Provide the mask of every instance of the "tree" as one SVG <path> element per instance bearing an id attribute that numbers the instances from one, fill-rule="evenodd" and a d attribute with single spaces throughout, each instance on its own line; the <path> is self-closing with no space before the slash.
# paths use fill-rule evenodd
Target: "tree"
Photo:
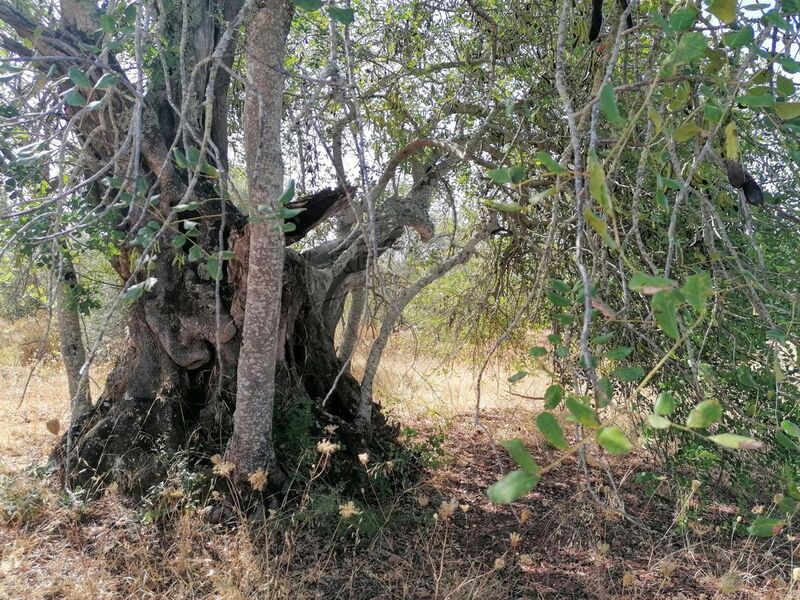
<path id="1" fill-rule="evenodd" d="M 341 101 L 337 127 L 331 132 L 329 159 L 339 186 L 292 199 L 291 189 L 284 193 L 281 141 L 285 43 L 293 8 L 285 1 L 203 3 L 199 2 L 110 5 L 106 11 L 64 0 L 58 21 L 48 18 L 37 4 L 0 4 L 0 18 L 8 27 L 0 45 L 26 69 L 13 68 L 6 109 L 20 120 L 34 100 L 45 107 L 48 121 L 63 124 L 63 134 L 24 145 L 12 125 L 4 148 L 6 181 L 17 197 L 3 216 L 3 225 L 25 235 L 14 238 L 30 248 L 48 239 L 106 240 L 108 255 L 123 284 L 116 304 L 128 305 L 130 338 L 95 405 L 74 424 L 54 456 L 72 485 L 96 488 L 114 481 L 133 492 L 144 492 L 162 476 L 172 453 L 191 447 L 205 458 L 217 452 L 235 465 L 241 477 L 266 468 L 280 484 L 278 462 L 289 459 L 276 453 L 272 434 L 300 414 L 308 435 L 323 436 L 325 425 L 333 425 L 354 456 L 368 446 L 383 422 L 375 419 L 370 385 L 365 394 L 336 353 L 333 336 L 349 292 L 377 274 L 376 263 L 410 228 L 429 241 L 434 230 L 428 213 L 432 196 L 446 175 L 469 158 L 479 136 L 472 133 L 458 142 L 421 136 L 400 146 L 374 179 L 366 171 L 363 129 L 354 155 L 343 150 L 347 127 L 360 125 L 358 102 L 342 71 L 352 71 L 352 64 L 339 64 L 338 51 L 352 51 L 347 33 L 353 11 L 332 6 L 325 15 L 313 12 L 306 19 L 325 18 L 330 50 L 317 93 L 300 97 L 309 106 L 322 92 Z M 229 159 L 230 137 L 243 134 L 247 183 L 236 184 L 241 163 Z M 446 268 L 462 263 L 492 231 L 483 226 Z M 355 157 L 360 163 L 360 190 L 345 179 L 345 162 Z M 29 191 L 40 184 L 41 165 L 48 165 L 54 184 L 36 197 Z M 246 78 L 235 61 L 236 39 L 244 27 Z M 40 95 L 27 93 L 27 81 L 47 82 Z M 231 88 L 235 83 L 246 91 L 243 110 Z M 404 295 L 404 305 L 417 288 L 436 279 L 436 271 Z M 331 218 L 339 219 L 335 237 L 324 233 Z M 302 252 L 286 247 L 310 238 Z M 398 179 L 405 164 L 413 165 L 408 177 Z"/>

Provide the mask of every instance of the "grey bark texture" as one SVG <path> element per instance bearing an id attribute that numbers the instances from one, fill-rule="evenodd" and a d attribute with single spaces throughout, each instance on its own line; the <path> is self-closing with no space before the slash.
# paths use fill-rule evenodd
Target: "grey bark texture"
<path id="1" fill-rule="evenodd" d="M 241 349 L 237 373 L 237 390 L 233 433 L 227 448 L 226 459 L 236 464 L 238 474 L 245 475 L 275 465 L 272 431 L 275 389 L 275 373 L 278 351 L 284 254 L 284 235 L 276 214 L 283 185 L 283 163 L 281 149 L 281 124 L 284 80 L 283 63 L 292 10 L 287 0 L 265 0 L 259 4 L 247 27 L 248 84 L 244 120 L 246 159 L 251 207 L 268 207 L 261 212 L 266 216 L 251 222 L 246 300 Z"/>
<path id="2" fill-rule="evenodd" d="M 350 292 L 351 304 L 348 313 L 341 345 L 338 350 L 338 359 L 343 362 L 347 361 L 349 366 L 358 339 L 367 296 L 366 289 L 363 287 L 356 287 Z"/>
<path id="3" fill-rule="evenodd" d="M 62 262 L 57 290 L 57 323 L 61 353 L 67 376 L 70 399 L 70 413 L 72 422 L 91 406 L 88 381 L 88 377 L 81 377 L 81 371 L 86 361 L 86 351 L 83 339 L 80 317 L 77 301 L 77 278 L 72 261 L 66 256 L 62 256 Z"/>

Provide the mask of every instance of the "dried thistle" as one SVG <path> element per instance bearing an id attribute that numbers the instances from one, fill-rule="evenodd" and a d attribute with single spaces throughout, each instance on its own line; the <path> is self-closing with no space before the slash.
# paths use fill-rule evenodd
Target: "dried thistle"
<path id="1" fill-rule="evenodd" d="M 210 459 L 213 465 L 213 473 L 216 475 L 226 477 L 230 475 L 234 471 L 236 467 L 235 463 L 224 461 L 221 455 L 215 454 Z"/>
<path id="2" fill-rule="evenodd" d="M 254 490 L 259 492 L 263 491 L 265 487 L 268 480 L 268 474 L 263 468 L 257 470 L 257 471 L 248 475 L 248 480 L 251 486 Z"/>
<path id="3" fill-rule="evenodd" d="M 348 502 L 339 506 L 339 511 L 340 517 L 345 519 L 360 515 L 361 511 L 356 507 L 353 501 Z"/>
<path id="4" fill-rule="evenodd" d="M 454 499 L 446 502 L 442 502 L 437 512 L 437 514 L 440 520 L 445 521 L 449 520 L 453 515 L 458 507 L 458 503 Z"/>
<path id="5" fill-rule="evenodd" d="M 317 451 L 321 454 L 325 456 L 331 455 L 339 449 L 339 444 L 331 442 L 329 439 L 324 439 L 317 443 Z"/>

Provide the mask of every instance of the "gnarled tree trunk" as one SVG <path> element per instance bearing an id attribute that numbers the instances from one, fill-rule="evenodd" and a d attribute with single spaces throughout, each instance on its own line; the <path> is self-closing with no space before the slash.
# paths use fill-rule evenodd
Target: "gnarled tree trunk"
<path id="1" fill-rule="evenodd" d="M 377 441 L 373 433 L 385 424 L 371 413 L 374 407 L 336 353 L 333 337 L 348 292 L 364 284 L 364 271 L 410 227 L 429 240 L 433 230 L 428 211 L 434 177 L 422 176 L 405 197 L 383 204 L 372 217 L 367 238 L 353 216 L 350 232 L 301 253 L 286 248 L 279 294 L 282 249 L 276 247 L 275 222 L 250 222 L 225 196 L 224 174 L 228 164 L 225 122 L 233 37 L 241 23 L 251 23 L 253 34 L 270 36 L 267 44 L 252 49 L 251 75 L 246 127 L 249 189 L 255 204 L 274 204 L 283 179 L 279 152 L 280 94 L 269 91 L 280 86 L 280 38 L 288 27 L 290 9 L 287 0 L 264 0 L 254 9 L 235 0 L 207 3 L 189 0 L 181 17 L 192 16 L 179 26 L 174 2 L 146 7 L 157 24 L 162 54 L 189 47 L 193 54 L 163 62 L 164 77 L 152 81 L 142 97 L 143 86 L 130 81 L 111 53 L 92 53 L 105 44 L 93 5 L 62 0 L 62 24 L 50 27 L 33 22 L 4 0 L 0 0 L 0 17 L 35 49 L 3 37 L 0 44 L 20 57 L 38 53 L 37 65 L 65 76 L 70 67 L 80 68 L 93 83 L 112 72 L 120 83 L 91 90 L 89 99 L 103 102 L 91 112 L 66 102 L 61 107 L 82 147 L 79 159 L 86 173 L 114 176 L 106 188 L 95 181 L 85 184 L 87 209 L 99 212 L 124 238 L 112 262 L 132 301 L 127 346 L 110 374 L 100 399 L 74 423 L 52 457 L 71 484 L 94 489 L 115 480 L 125 490 L 141 494 L 162 479 L 176 452 L 188 452 L 199 464 L 226 450 L 243 475 L 275 462 L 290 463 L 300 450 L 292 436 L 312 439 L 331 435 L 327 425 L 337 425 L 335 436 L 349 448 L 351 457 Z M 292 219 L 296 228 L 284 237 L 289 246 L 319 223 L 352 205 L 347 199 L 354 189 L 324 190 L 291 203 L 307 209 Z M 415 143 L 392 162 L 376 187 L 367 192 L 372 200 L 380 194 L 400 162 L 424 144 Z M 65 77 L 59 79 L 65 91 L 73 84 Z M 142 23 L 142 12 L 135 14 L 137 28 Z M 272 457 L 271 426 L 277 457 Z"/>

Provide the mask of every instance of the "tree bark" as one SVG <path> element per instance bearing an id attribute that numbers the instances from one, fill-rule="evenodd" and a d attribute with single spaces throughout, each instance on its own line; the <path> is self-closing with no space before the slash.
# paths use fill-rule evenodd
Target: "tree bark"
<path id="1" fill-rule="evenodd" d="M 347 362 L 349 368 L 359 335 L 365 307 L 367 294 L 364 286 L 357 286 L 350 292 L 351 303 L 345 325 L 342 341 L 338 350 L 338 358 L 343 362 Z"/>
<path id="2" fill-rule="evenodd" d="M 69 257 L 62 254 L 61 258 L 60 275 L 57 291 L 57 323 L 61 353 L 67 376 L 70 399 L 70 408 L 71 422 L 75 421 L 81 414 L 91 407 L 91 402 L 88 381 L 88 377 L 82 377 L 81 372 L 86 361 L 86 350 L 84 345 L 78 303 L 78 283 L 73 263 Z"/>
<path id="3" fill-rule="evenodd" d="M 245 312 L 242 335 L 242 347 L 237 372 L 236 407 L 233 418 L 234 429 L 226 453 L 227 460 L 235 464 L 240 475 L 245 476 L 263 468 L 273 469 L 276 464 L 272 435 L 276 368 L 278 349 L 284 250 L 283 222 L 278 201 L 283 187 L 283 164 L 281 148 L 281 126 L 283 103 L 283 63 L 292 10 L 287 0 L 263 0 L 248 25 L 247 44 L 248 84 L 244 120 L 246 159 L 251 204 L 264 214 L 251 222 Z"/>

